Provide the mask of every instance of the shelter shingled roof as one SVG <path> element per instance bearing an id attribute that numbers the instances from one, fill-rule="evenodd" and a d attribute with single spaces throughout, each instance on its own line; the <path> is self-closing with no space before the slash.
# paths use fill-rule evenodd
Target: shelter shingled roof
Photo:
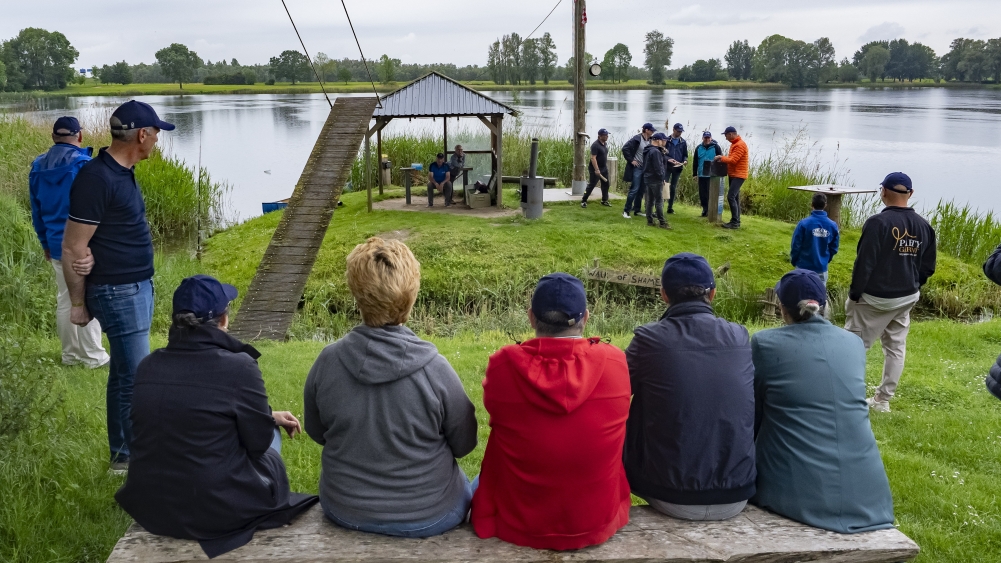
<path id="1" fill-rule="evenodd" d="M 443 75 L 432 71 L 382 98 L 381 102 L 382 108 L 376 108 L 373 114 L 374 118 L 385 117 L 393 118 L 406 117 L 447 117 L 510 114 L 518 114 L 517 110 L 494 100 Z"/>

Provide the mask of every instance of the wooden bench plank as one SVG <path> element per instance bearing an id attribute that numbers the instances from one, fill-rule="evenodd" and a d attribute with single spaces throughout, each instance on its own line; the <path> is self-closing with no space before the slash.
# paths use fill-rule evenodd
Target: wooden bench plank
<path id="1" fill-rule="evenodd" d="M 800 561 L 847 563 L 890 563 L 910 560 L 918 554 L 918 546 L 896 529 L 856 534 L 839 534 L 805 526 L 750 506 L 739 516 L 724 522 L 687 522 L 663 516 L 646 507 L 632 507 L 630 523 L 603 545 L 567 552 L 559 552 L 518 547 L 496 539 L 480 540 L 467 524 L 440 536 L 424 539 L 404 539 L 351 531 L 337 527 L 323 518 L 317 505 L 288 527 L 257 532 L 252 542 L 212 561 L 239 563 L 308 563 L 319 562 L 344 563 L 510 563 L 602 563 L 692 563 L 696 562 L 789 563 Z M 177 563 L 208 560 L 196 542 L 155 536 L 134 524 L 112 551 L 108 563 Z"/>

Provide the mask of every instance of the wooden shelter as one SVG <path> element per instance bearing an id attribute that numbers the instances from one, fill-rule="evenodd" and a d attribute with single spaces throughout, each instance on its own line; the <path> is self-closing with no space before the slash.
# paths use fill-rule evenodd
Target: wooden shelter
<path id="1" fill-rule="evenodd" d="M 448 139 L 448 118 L 478 118 L 491 132 L 490 150 L 463 151 L 469 154 L 493 154 L 490 190 L 497 207 L 503 207 L 501 184 L 503 119 L 506 114 L 517 115 L 518 111 L 436 72 L 431 72 L 381 98 L 381 106 L 375 109 L 372 116 L 375 122 L 366 136 L 366 141 L 376 134 L 377 156 L 382 154 L 381 132 L 393 119 L 442 118 L 443 136 L 443 152 L 447 158 L 450 153 Z M 369 211 L 371 211 L 372 189 L 370 183 L 367 187 L 369 196 Z M 382 175 L 378 174 L 381 194 L 382 188 Z"/>

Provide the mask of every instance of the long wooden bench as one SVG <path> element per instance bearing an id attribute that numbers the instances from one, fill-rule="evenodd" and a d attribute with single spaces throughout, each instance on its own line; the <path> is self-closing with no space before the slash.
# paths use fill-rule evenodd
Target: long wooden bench
<path id="1" fill-rule="evenodd" d="M 421 540 L 394 538 L 345 530 L 325 521 L 319 507 L 315 507 L 285 528 L 257 532 L 252 543 L 213 560 L 224 562 L 257 563 L 271 562 L 306 563 L 320 562 L 357 563 L 460 563 L 473 562 L 498 563 L 613 562 L 617 563 L 732 562 L 752 563 L 795 562 L 882 563 L 909 561 L 918 554 L 918 546 L 898 530 L 893 529 L 849 535 L 838 534 L 802 525 L 753 507 L 748 507 L 741 515 L 724 522 L 685 522 L 661 515 L 646 507 L 633 507 L 629 524 L 603 545 L 570 552 L 556 552 L 518 547 L 496 539 L 480 540 L 467 524 L 440 536 Z M 115 547 L 107 563 L 176 563 L 207 560 L 198 543 L 152 535 L 134 524 Z"/>

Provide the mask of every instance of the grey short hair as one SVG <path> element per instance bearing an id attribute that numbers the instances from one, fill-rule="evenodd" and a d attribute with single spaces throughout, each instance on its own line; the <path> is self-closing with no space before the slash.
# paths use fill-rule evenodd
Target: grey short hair
<path id="1" fill-rule="evenodd" d="M 113 140 L 131 143 L 135 141 L 138 135 L 140 129 L 134 129 L 125 130 L 119 129 L 123 124 L 117 117 L 113 116 L 110 118 L 111 136 Z M 145 130 L 147 134 L 152 134 L 153 127 L 145 127 L 141 129 Z"/>

